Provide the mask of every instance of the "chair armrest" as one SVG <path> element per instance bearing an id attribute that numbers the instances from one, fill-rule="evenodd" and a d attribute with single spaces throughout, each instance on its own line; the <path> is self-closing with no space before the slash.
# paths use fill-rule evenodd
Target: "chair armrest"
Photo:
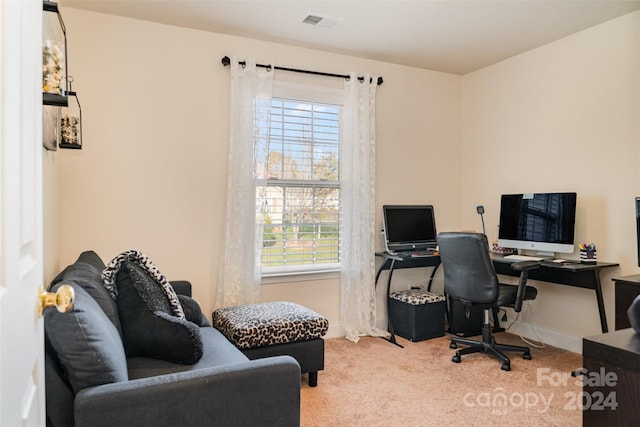
<path id="1" fill-rule="evenodd" d="M 537 268 L 541 265 L 541 261 L 519 261 L 511 264 L 511 268 L 515 271 L 520 272 L 518 287 L 516 298 L 514 305 L 514 309 L 517 313 L 521 311 L 526 290 L 529 271 Z"/>
<path id="2" fill-rule="evenodd" d="M 541 265 L 541 261 L 538 261 L 533 260 L 529 261 L 521 261 L 513 262 L 511 265 L 512 270 L 520 272 L 523 271 L 528 271 L 537 268 Z"/>
<path id="3" fill-rule="evenodd" d="M 177 281 L 170 281 L 170 283 L 174 289 L 177 294 L 183 295 L 191 297 L 192 295 L 192 286 L 190 282 L 185 280 L 179 280 Z"/>
<path id="4" fill-rule="evenodd" d="M 103 385 L 82 390 L 77 394 L 74 405 L 76 427 L 104 427 L 133 425 L 140 427 L 223 425 L 279 426 L 300 426 L 300 368 L 296 360 L 289 356 L 277 356 L 221 366 Z"/>

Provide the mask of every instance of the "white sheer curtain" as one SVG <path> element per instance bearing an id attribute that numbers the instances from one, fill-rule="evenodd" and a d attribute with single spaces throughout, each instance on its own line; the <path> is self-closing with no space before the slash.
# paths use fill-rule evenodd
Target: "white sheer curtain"
<path id="1" fill-rule="evenodd" d="M 375 277 L 375 153 L 375 99 L 377 78 L 372 79 L 366 74 L 362 83 L 355 73 L 351 73 L 349 80 L 345 82 L 345 100 L 341 139 L 342 143 L 340 157 L 342 225 L 341 278 L 341 323 L 347 339 L 357 342 L 362 335 L 387 336 L 387 332 L 376 327 L 376 300 L 374 283 Z"/>
<path id="2" fill-rule="evenodd" d="M 247 59 L 244 66 L 239 64 L 236 58 L 232 56 L 230 66 L 231 88 L 230 123 L 226 218 L 223 252 L 214 302 L 215 308 L 260 302 L 260 287 L 261 275 L 259 262 L 262 251 L 263 230 L 262 221 L 256 221 L 256 184 L 259 177 L 255 173 L 255 165 L 259 164 L 258 149 L 261 139 L 267 138 L 273 76 L 273 72 L 256 68 L 254 59 Z"/>

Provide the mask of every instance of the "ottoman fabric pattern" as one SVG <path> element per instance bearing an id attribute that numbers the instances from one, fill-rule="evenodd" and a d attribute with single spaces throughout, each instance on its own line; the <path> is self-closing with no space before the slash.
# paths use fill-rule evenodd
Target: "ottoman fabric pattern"
<path id="1" fill-rule="evenodd" d="M 413 289 L 411 290 L 407 290 L 394 292 L 390 293 L 389 297 L 393 299 L 413 305 L 421 305 L 425 304 L 438 302 L 445 301 L 445 296 L 432 293 L 428 291 L 420 289 Z"/>
<path id="2" fill-rule="evenodd" d="M 213 326 L 221 332 L 240 349 L 248 349 L 266 346 L 309 340 L 322 337 L 328 330 L 328 320 L 319 314 L 301 305 L 290 302 L 271 302 L 238 306 L 217 309 L 213 313 Z"/>

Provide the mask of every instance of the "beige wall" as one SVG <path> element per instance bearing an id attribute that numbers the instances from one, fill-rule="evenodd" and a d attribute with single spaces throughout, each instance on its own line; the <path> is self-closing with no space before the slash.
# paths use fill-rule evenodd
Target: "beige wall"
<path id="1" fill-rule="evenodd" d="M 191 279 L 196 298 L 210 314 L 218 273 L 218 262 L 222 249 L 227 166 L 229 70 L 220 64 L 222 56 L 236 54 L 241 58 L 256 57 L 260 62 L 340 73 L 354 71 L 382 75 L 385 83 L 378 88 L 377 143 L 378 211 L 383 203 L 434 203 L 438 208 L 440 226 L 454 228 L 460 221 L 458 211 L 460 183 L 459 158 L 460 77 L 345 56 L 64 8 L 63 14 L 67 28 L 69 51 L 69 73 L 75 77 L 74 88 L 78 93 L 83 109 L 83 151 L 58 151 L 60 218 L 59 258 L 61 267 L 74 260 L 82 249 L 95 249 L 106 261 L 125 249 L 138 249 L 149 255 L 168 277 Z M 334 279 L 264 285 L 263 300 L 291 300 L 305 304 L 328 317 L 334 334 L 339 333 L 339 283 Z M 341 87 L 342 80 L 312 77 L 314 83 Z M 280 73 L 278 79 L 301 81 L 300 75 Z M 433 178 L 451 174 L 444 186 Z M 400 278 L 397 286 L 405 286 L 406 279 Z"/>
<path id="2" fill-rule="evenodd" d="M 464 176 L 463 203 L 467 207 L 462 226 L 478 223 L 472 206 L 481 203 L 485 204 L 487 231 L 490 239 L 496 239 L 500 194 L 514 192 L 577 191 L 578 195 L 576 242 L 596 242 L 600 261 L 620 262 L 620 267 L 602 273 L 605 302 L 609 327 L 613 330 L 614 298 L 612 276 L 637 273 L 634 197 L 640 195 L 638 165 L 640 140 L 639 127 L 639 85 L 640 11 L 619 18 L 463 77 L 463 143 L 462 168 Z M 571 341 L 570 348 L 580 351 L 580 342 L 574 338 L 600 333 L 594 292 L 538 282 L 539 296 L 531 305 L 531 322 L 547 341 L 560 345 Z M 521 332 L 533 337 L 533 331 L 527 327 Z M 565 257 L 577 259 L 575 253 Z"/>
<path id="3" fill-rule="evenodd" d="M 463 77 L 351 57 L 64 8 L 63 12 L 69 41 L 69 70 L 83 106 L 83 151 L 57 151 L 58 184 L 51 189 L 59 203 L 56 258 L 61 267 L 73 261 L 81 250 L 94 249 L 107 261 L 121 251 L 136 248 L 148 254 L 168 277 L 192 280 L 196 299 L 210 312 L 218 274 L 226 190 L 229 80 L 228 70 L 220 65 L 221 56 L 235 54 L 274 64 L 342 73 L 352 70 L 382 75 L 385 81 L 377 94 L 377 227 L 382 203 L 434 203 L 439 231 L 481 228 L 474 207 L 484 203 L 490 239 L 497 220 L 499 194 L 504 192 L 574 190 L 579 194 L 577 239 L 597 242 L 601 259 L 622 262 L 617 274 L 636 272 L 632 198 L 638 191 L 638 98 L 638 14 L 630 15 Z M 533 304 L 534 324 L 552 339 L 594 334 L 599 332 L 594 300 L 588 291 L 541 284 L 540 299 Z M 339 333 L 339 281 L 335 278 L 263 285 L 263 301 L 286 299 L 307 305 L 329 317 L 333 335 Z M 394 289 L 425 281 L 424 272 L 408 271 L 394 274 Z M 607 307 L 612 321 L 612 295 L 609 275 L 605 278 Z M 313 78 L 312 82 L 335 87 L 342 83 L 336 79 Z M 383 285 L 378 293 L 380 321 L 384 323 Z M 278 79 L 309 79 L 281 72 Z M 581 176 L 584 168 L 591 170 L 589 182 Z M 443 288 L 439 274 L 435 289 Z"/>

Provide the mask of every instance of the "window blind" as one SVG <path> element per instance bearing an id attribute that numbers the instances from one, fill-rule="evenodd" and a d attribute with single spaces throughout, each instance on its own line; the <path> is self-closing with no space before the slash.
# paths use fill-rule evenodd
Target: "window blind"
<path id="1" fill-rule="evenodd" d="M 311 269 L 318 265 L 339 263 L 340 233 L 340 192 L 339 149 L 340 105 L 279 97 L 273 97 L 271 103 L 269 128 L 261 149 L 263 164 L 258 164 L 259 174 L 258 199 L 264 208 L 264 233 L 262 267 L 279 267 L 309 265 Z"/>

